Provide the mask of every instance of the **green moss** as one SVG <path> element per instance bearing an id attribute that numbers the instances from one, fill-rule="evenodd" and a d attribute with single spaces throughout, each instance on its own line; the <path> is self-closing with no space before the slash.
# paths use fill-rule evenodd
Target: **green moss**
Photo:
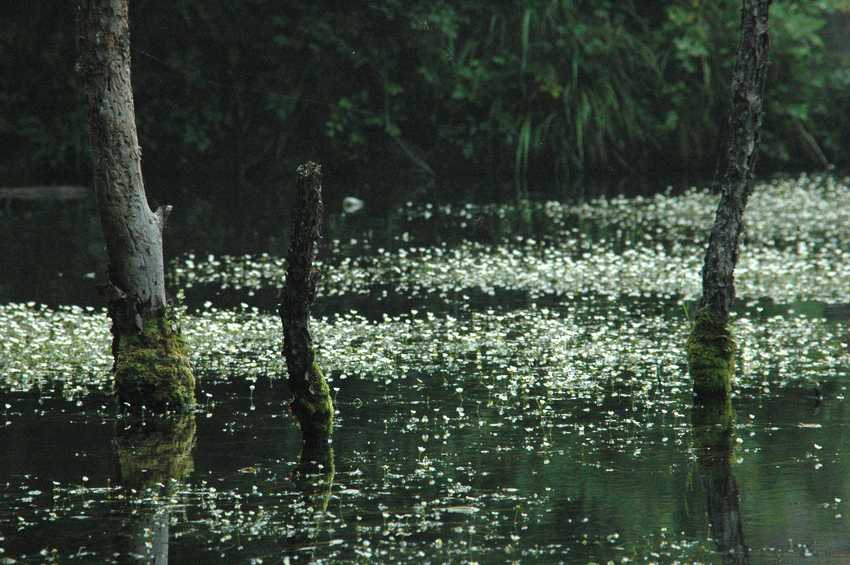
<path id="1" fill-rule="evenodd" d="M 195 381 L 185 343 L 170 312 L 165 313 L 145 322 L 142 331 L 120 336 L 117 343 L 115 370 L 115 387 L 117 399 L 121 405 L 129 405 L 131 410 L 145 409 L 153 412 L 176 411 L 189 411 L 195 404 Z"/>
<path id="2" fill-rule="evenodd" d="M 735 369 L 736 344 L 732 333 L 727 323 L 721 323 L 705 310 L 700 310 L 697 314 L 687 344 L 688 365 L 693 382 L 694 393 L 697 397 L 712 398 L 725 398 L 730 395 Z"/>
<path id="3" fill-rule="evenodd" d="M 332 432 L 334 408 L 329 387 L 318 364 L 314 361 L 309 372 L 302 378 L 294 378 L 291 374 L 289 381 L 294 397 L 290 405 L 290 409 L 296 417 L 301 428 L 304 442 L 309 443 L 327 441 Z"/>

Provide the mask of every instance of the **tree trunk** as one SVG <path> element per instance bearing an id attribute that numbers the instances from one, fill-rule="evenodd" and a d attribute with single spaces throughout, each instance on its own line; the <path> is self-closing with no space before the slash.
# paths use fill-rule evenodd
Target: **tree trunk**
<path id="1" fill-rule="evenodd" d="M 103 287 L 112 321 L 113 345 L 116 391 L 119 401 L 134 408 L 145 406 L 151 410 L 186 409 L 194 403 L 194 379 L 184 345 L 166 304 L 163 261 L 162 232 L 170 207 L 163 207 L 152 213 L 147 203 L 141 169 L 141 154 L 136 131 L 130 69 L 130 40 L 128 18 L 128 0 L 81 0 L 78 17 L 80 58 L 80 72 L 84 82 L 89 113 L 88 117 L 94 168 L 94 182 L 101 222 L 105 237 L 109 262 L 109 280 Z"/>
<path id="2" fill-rule="evenodd" d="M 329 388 L 316 361 L 309 324 L 311 306 L 315 297 L 318 273 L 313 266 L 319 237 L 322 206 L 321 193 L 321 168 L 317 163 L 309 162 L 299 166 L 297 170 L 296 202 L 293 208 L 290 244 L 287 260 L 287 272 L 282 302 L 279 311 L 283 324 L 284 336 L 283 350 L 289 374 L 288 381 L 293 397 L 289 407 L 298 420 L 302 431 L 304 444 L 309 447 L 314 443 L 328 442 L 331 434 L 334 409 Z"/>
<path id="3" fill-rule="evenodd" d="M 688 345 L 689 366 L 694 382 L 694 391 L 697 396 L 725 397 L 730 393 L 735 364 L 735 343 L 728 326 L 730 309 L 734 300 L 734 271 L 738 258 L 740 236 L 745 208 L 752 189 L 751 182 L 759 146 L 759 131 L 762 115 L 762 100 L 768 64 L 768 14 L 771 0 L 742 0 L 741 33 L 732 85 L 732 105 L 730 117 L 729 140 L 725 158 L 721 197 L 709 241 L 702 272 L 703 292 Z"/>

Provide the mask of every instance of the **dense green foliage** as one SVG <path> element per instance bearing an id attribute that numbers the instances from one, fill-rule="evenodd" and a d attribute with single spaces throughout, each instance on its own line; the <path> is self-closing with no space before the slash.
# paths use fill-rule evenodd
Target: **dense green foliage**
<path id="1" fill-rule="evenodd" d="M 133 0 L 132 23 L 137 114 L 146 167 L 156 197 L 180 187 L 194 195 L 204 190 L 211 199 L 226 196 L 235 204 L 285 180 L 296 163 L 311 157 L 326 162 L 331 177 L 385 178 L 391 169 L 420 186 L 435 173 L 488 172 L 498 178 L 515 178 L 522 190 L 529 173 L 564 179 L 577 173 L 712 168 L 722 141 L 738 24 L 738 0 L 680 0 L 673 2 L 550 0 L 488 3 L 441 0 L 424 3 L 399 0 L 369 1 L 342 8 L 335 2 L 280 3 L 263 0 L 239 2 L 180 0 L 170 3 Z M 7 78 L 0 92 L 0 144 L 3 148 L 0 173 L 9 182 L 87 181 L 85 114 L 74 69 L 76 52 L 72 2 L 13 3 L 1 7 L 3 21 L 15 23 L 0 29 L 0 63 Z M 850 111 L 850 54 L 841 40 L 850 25 L 848 0 L 775 0 L 772 10 L 773 39 L 762 156 L 771 167 L 820 164 L 815 143 L 830 162 L 847 163 L 848 129 L 844 118 Z"/>

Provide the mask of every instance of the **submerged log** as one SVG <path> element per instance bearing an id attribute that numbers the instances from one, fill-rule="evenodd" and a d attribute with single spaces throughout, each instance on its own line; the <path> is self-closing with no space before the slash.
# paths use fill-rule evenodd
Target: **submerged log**
<path id="1" fill-rule="evenodd" d="M 108 304 L 112 325 L 116 393 L 119 401 L 135 410 L 188 410 L 194 403 L 195 383 L 182 338 L 172 315 L 167 312 L 164 277 L 162 235 L 170 205 L 154 212 L 148 207 L 141 169 L 141 155 L 136 128 L 130 66 L 130 42 L 127 0 L 81 0 L 78 17 L 80 58 L 79 67 L 87 100 L 90 135 L 94 166 L 94 186 L 109 259 L 108 281 L 102 288 Z"/>
<path id="2" fill-rule="evenodd" d="M 296 196 L 292 214 L 290 244 L 287 260 L 287 274 L 279 311 L 282 320 L 284 335 L 283 350 L 289 374 L 288 381 L 292 396 L 290 409 L 299 422 L 305 444 L 327 442 L 331 436 L 334 409 L 328 385 L 316 360 L 309 323 L 311 307 L 315 297 L 318 274 L 313 265 L 316 256 L 322 210 L 321 186 L 322 174 L 320 165 L 309 161 L 297 168 Z"/>
<path id="3" fill-rule="evenodd" d="M 742 230 L 744 210 L 752 190 L 752 182 L 759 146 L 759 130 L 762 118 L 762 101 L 768 65 L 768 16 L 771 0 L 742 0 L 740 41 L 738 46 L 735 70 L 732 83 L 732 105 L 729 124 L 729 138 L 722 181 L 722 194 L 711 232 L 702 271 L 702 294 L 688 342 L 688 360 L 696 396 L 724 398 L 730 394 L 735 367 L 735 342 L 729 324 L 729 313 L 735 297 L 734 270 L 738 260 L 740 235 Z"/>

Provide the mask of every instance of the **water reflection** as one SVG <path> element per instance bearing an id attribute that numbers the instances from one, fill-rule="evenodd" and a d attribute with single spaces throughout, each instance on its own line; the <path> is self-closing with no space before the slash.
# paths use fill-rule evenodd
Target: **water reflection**
<path id="1" fill-rule="evenodd" d="M 711 537 L 714 541 L 726 564 L 742 565 L 749 563 L 749 548 L 745 545 L 740 508 L 740 497 L 738 485 L 731 468 L 732 449 L 735 441 L 734 432 L 735 412 L 728 400 L 694 404 L 692 410 L 692 422 L 698 461 L 698 474 L 707 495 L 707 510 Z"/>
<path id="2" fill-rule="evenodd" d="M 327 508 L 331 493 L 335 473 L 334 452 L 330 441 L 311 441 L 305 440 L 302 445 L 298 463 L 293 472 L 293 480 L 300 491 L 304 493 L 305 502 L 316 511 L 324 512 Z"/>
<path id="3" fill-rule="evenodd" d="M 293 530 L 291 534 L 280 541 L 286 558 L 298 562 L 306 557 L 310 561 L 318 557 L 316 553 L 317 547 L 322 545 L 320 538 L 327 528 L 325 524 L 335 473 L 334 452 L 330 441 L 326 440 L 315 441 L 306 436 L 302 444 L 298 462 L 293 471 L 291 477 L 298 491 L 303 494 L 302 502 L 304 509 L 313 517 L 303 527 Z"/>
<path id="4" fill-rule="evenodd" d="M 169 558 L 170 523 L 172 509 L 167 499 L 176 492 L 178 485 L 192 472 L 194 465 L 192 451 L 195 443 L 196 425 L 194 415 L 189 414 L 168 418 L 116 422 L 114 442 L 118 463 L 118 480 L 124 486 L 139 492 L 148 489 L 163 489 L 165 503 L 155 498 L 151 504 L 136 505 L 135 496 L 129 499 L 128 523 L 119 536 L 125 553 L 142 560 L 159 565 L 167 565 Z"/>

